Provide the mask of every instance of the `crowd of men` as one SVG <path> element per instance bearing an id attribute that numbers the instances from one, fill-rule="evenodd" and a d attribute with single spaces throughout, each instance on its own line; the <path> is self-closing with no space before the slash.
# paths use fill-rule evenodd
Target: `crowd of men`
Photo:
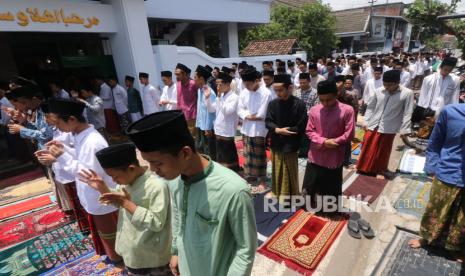
<path id="1" fill-rule="evenodd" d="M 134 87 L 135 77 L 126 75 L 124 86 L 120 85 L 116 77 L 105 79 L 97 75 L 92 84 L 84 84 L 67 92 L 57 81 L 49 85 L 53 95 L 46 101 L 34 81 L 18 78 L 1 86 L 2 120 L 8 127 L 9 136 L 18 134 L 36 145 L 35 158 L 53 173 L 53 182 L 60 208 L 77 220 L 81 231 L 91 234 L 97 254 L 106 254 L 112 262 L 123 262 L 131 275 L 249 275 L 252 268 L 257 242 L 254 212 L 248 183 L 252 184 L 253 193 L 267 191 L 267 148 L 271 151 L 272 175 L 272 190 L 266 195 L 283 201 L 294 195 L 307 195 L 312 205 L 319 196 L 342 196 L 343 167 L 351 167 L 351 144 L 357 123 L 366 130 L 356 170 L 362 174 L 390 178 L 388 163 L 396 134 L 406 137 L 416 125 L 429 118 L 437 121 L 427 148 L 427 172 L 435 176 L 430 200 L 422 224 L 422 240 L 410 242 L 415 247 L 438 242 L 444 233 L 450 233 L 443 246 L 458 253 L 465 244 L 465 203 L 463 162 L 465 137 L 465 107 L 459 103 L 459 80 L 450 74 L 458 60 L 449 56 L 405 54 L 362 57 L 350 56 L 304 61 L 264 61 L 261 70 L 244 62 L 221 68 L 199 65 L 194 71 L 180 63 L 171 71 L 160 72 L 165 87 L 159 89 L 151 83 L 148 73 L 139 72 L 140 92 Z M 308 158 L 301 191 L 298 179 L 298 156 Z M 126 135 L 132 143 L 107 144 L 118 132 Z M 242 140 L 244 165 L 239 167 L 238 140 Z M 140 165 L 135 148 L 150 165 L 150 171 Z M 411 89 L 420 89 L 418 101 Z"/>

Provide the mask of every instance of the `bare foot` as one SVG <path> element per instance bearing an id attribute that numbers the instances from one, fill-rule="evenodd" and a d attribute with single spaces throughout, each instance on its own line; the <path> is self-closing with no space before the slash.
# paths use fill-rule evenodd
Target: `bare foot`
<path id="1" fill-rule="evenodd" d="M 383 175 L 378 174 L 376 177 L 378 179 L 383 179 L 383 180 L 387 178 Z"/>
<path id="2" fill-rule="evenodd" d="M 411 248 L 416 249 L 420 248 L 424 246 L 425 242 L 424 240 L 420 238 L 421 239 L 413 239 L 409 240 L 408 244 Z"/>

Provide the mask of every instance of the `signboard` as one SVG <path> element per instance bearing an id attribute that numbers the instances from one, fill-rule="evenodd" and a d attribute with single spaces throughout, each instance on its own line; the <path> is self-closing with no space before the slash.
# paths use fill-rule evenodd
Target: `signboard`
<path id="1" fill-rule="evenodd" d="M 82 32 L 109 33 L 117 31 L 113 14 L 113 9 L 111 5 L 106 5 L 95 2 L 74 2 L 62 0 L 48 0 L 42 1 L 20 0 L 0 0 L 0 31 L 24 31 L 47 32 Z"/>

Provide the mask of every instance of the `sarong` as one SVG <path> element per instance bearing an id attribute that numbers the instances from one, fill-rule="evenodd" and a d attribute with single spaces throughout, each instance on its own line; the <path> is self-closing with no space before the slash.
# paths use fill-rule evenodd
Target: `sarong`
<path id="1" fill-rule="evenodd" d="M 198 153 L 204 154 L 210 156 L 212 160 L 216 161 L 216 154 L 217 156 L 216 149 L 216 140 L 215 135 L 212 130 L 211 133 L 212 133 L 210 137 L 207 137 L 205 134 L 206 132 L 202 130 L 197 128 L 197 133 L 196 145 L 196 149 L 200 152 Z"/>
<path id="2" fill-rule="evenodd" d="M 131 116 L 129 112 L 125 112 L 127 113 L 117 115 L 119 116 L 119 121 L 121 128 L 123 131 L 124 132 L 131 123 Z"/>
<path id="3" fill-rule="evenodd" d="M 298 156 L 297 152 L 284 153 L 278 152 L 271 150 L 272 162 L 272 190 L 275 195 L 279 198 L 280 196 L 299 195 L 298 172 Z"/>
<path id="4" fill-rule="evenodd" d="M 121 132 L 121 131 L 118 119 L 117 113 L 115 110 L 111 109 L 104 109 L 104 113 L 106 122 L 106 131 L 110 134 L 116 134 Z"/>
<path id="5" fill-rule="evenodd" d="M 244 172 L 245 176 L 256 177 L 260 181 L 266 181 L 266 170 L 267 162 L 265 144 L 265 137 L 250 137 L 243 135 L 244 151 L 244 156 L 245 160 L 244 167 Z"/>
<path id="6" fill-rule="evenodd" d="M 374 174 L 380 174 L 385 172 L 388 168 L 389 161 L 395 136 L 395 134 L 385 134 L 377 132 L 377 130 L 371 131 L 372 130 L 367 130 L 364 135 L 363 144 L 360 155 L 357 165 L 357 170 L 363 173 Z"/>
<path id="7" fill-rule="evenodd" d="M 430 194 L 430 198 L 421 222 L 420 232 L 420 236 L 431 245 L 435 246 L 439 246 L 451 251 L 459 251 L 465 249 L 465 189 L 449 184 L 442 182 L 436 178 L 433 181 Z"/>
<path id="8" fill-rule="evenodd" d="M 194 139 L 195 140 L 197 136 L 197 130 L 195 126 L 196 124 L 196 119 L 194 118 L 195 119 L 187 120 L 188 129 L 191 135 Z"/>
<path id="9" fill-rule="evenodd" d="M 235 142 L 234 137 L 225 137 L 216 135 L 216 142 L 217 162 L 230 169 L 235 171 L 239 171 L 239 162 L 237 150 Z"/>
<path id="10" fill-rule="evenodd" d="M 342 195 L 343 170 L 342 166 L 338 168 L 329 168 L 323 167 L 313 163 L 308 162 L 305 173 L 303 182 L 303 186 L 304 194 L 311 197 L 312 204 L 316 203 L 316 196 L 331 196 L 338 197 Z"/>
<path id="11" fill-rule="evenodd" d="M 96 215 L 88 214 L 88 218 L 90 223 L 90 228 L 95 249 L 97 255 L 107 255 L 112 261 L 117 262 L 121 260 L 121 256 L 118 255 L 115 250 L 115 245 L 117 228 L 118 216 L 118 211 L 117 211 L 103 215 Z"/>
<path id="12" fill-rule="evenodd" d="M 82 206 L 79 200 L 77 193 L 75 182 L 73 182 L 64 185 L 65 189 L 66 192 L 68 197 L 76 219 L 81 232 L 86 232 L 90 231 L 90 227 L 88 218 L 88 214 Z"/>

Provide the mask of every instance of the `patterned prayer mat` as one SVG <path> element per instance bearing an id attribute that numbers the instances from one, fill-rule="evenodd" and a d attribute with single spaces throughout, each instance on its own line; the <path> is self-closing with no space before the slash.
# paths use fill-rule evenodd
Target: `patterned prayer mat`
<path id="1" fill-rule="evenodd" d="M 38 236 L 62 226 L 66 224 L 70 223 L 70 219 L 66 218 L 64 213 L 60 211 L 56 205 L 52 207 L 48 208 L 22 216 L 0 223 L 0 249 Z"/>
<path id="2" fill-rule="evenodd" d="M 4 179 L 0 180 L 0 189 L 1 189 L 15 185 L 28 181 L 31 181 L 39 178 L 44 177 L 44 175 L 43 171 L 39 168 L 38 168 L 31 171 L 19 174 L 19 175 Z"/>
<path id="3" fill-rule="evenodd" d="M 105 256 L 101 256 L 95 255 L 95 250 L 77 259 L 64 264 L 59 267 L 41 274 L 41 276 L 72 276 L 85 275 L 94 276 L 101 275 L 122 276 L 127 274 L 123 269 L 115 267 L 115 266 L 107 261 Z"/>
<path id="4" fill-rule="evenodd" d="M 343 195 L 350 197 L 360 197 L 361 200 L 366 201 L 371 204 L 377 199 L 384 189 L 388 182 L 388 180 L 382 179 L 376 179 L 378 178 L 362 175 L 358 175 L 354 181 L 347 189 L 343 191 Z"/>
<path id="5" fill-rule="evenodd" d="M 0 206 L 8 204 L 28 198 L 34 197 L 40 195 L 51 192 L 51 185 L 49 181 L 44 177 L 42 177 L 37 179 L 16 185 L 11 186 L 0 190 Z"/>
<path id="6" fill-rule="evenodd" d="M 398 171 L 402 173 L 424 175 L 424 168 L 426 160 L 426 157 L 423 155 L 416 154 L 416 151 L 413 149 L 406 149 L 403 153 L 399 164 Z"/>
<path id="7" fill-rule="evenodd" d="M 312 213 L 309 213 L 299 209 L 295 214 L 258 249 L 258 252 L 279 263 L 284 262 L 286 266 L 296 271 L 305 275 L 311 275 L 315 270 L 320 262 L 347 222 L 346 218 L 340 217 L 331 219 L 318 216 Z"/>
<path id="8" fill-rule="evenodd" d="M 50 193 L 45 195 L 39 196 L 19 202 L 1 207 L 0 208 L 0 221 L 13 217 L 32 210 L 45 207 L 54 204 L 55 199 Z"/>
<path id="9" fill-rule="evenodd" d="M 465 274 L 465 268 L 461 268 L 461 264 L 450 260 L 444 257 L 445 252 L 436 249 L 426 248 L 412 249 L 408 244 L 409 239 L 418 239 L 420 237 L 411 232 L 398 228 L 392 240 L 371 275 L 376 276 L 435 276 L 439 275 L 456 276 Z"/>
<path id="10" fill-rule="evenodd" d="M 57 229 L 49 232 L 36 238 L 14 246 L 0 252 L 0 276 L 12 276 L 35 275 L 45 272 L 71 260 L 75 259 L 93 250 L 92 240 L 82 235 L 79 231 L 77 224 L 69 224 Z"/>
<path id="11" fill-rule="evenodd" d="M 416 177 L 409 179 L 407 188 L 404 190 L 395 203 L 394 206 L 399 212 L 412 215 L 416 217 L 417 219 L 421 219 L 424 212 L 430 196 L 430 192 L 432 184 L 432 180 L 426 177 Z"/>

